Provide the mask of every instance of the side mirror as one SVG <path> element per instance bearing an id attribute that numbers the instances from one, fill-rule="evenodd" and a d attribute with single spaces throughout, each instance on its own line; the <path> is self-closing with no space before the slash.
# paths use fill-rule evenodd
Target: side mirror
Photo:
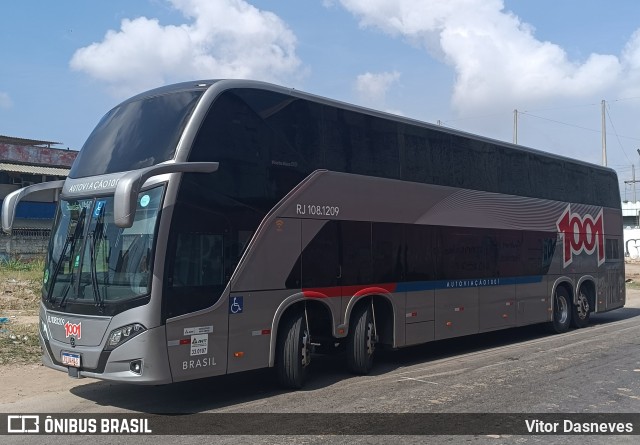
<path id="1" fill-rule="evenodd" d="M 65 181 L 63 180 L 59 180 L 36 184 L 19 189 L 12 192 L 5 197 L 2 204 L 2 212 L 1 216 L 2 226 L 2 230 L 10 235 L 15 217 L 15 213 L 19 202 L 26 196 L 35 192 L 54 189 L 62 189 Z"/>
<path id="2" fill-rule="evenodd" d="M 185 172 L 191 172 L 208 173 L 215 172 L 218 168 L 219 162 L 177 162 L 157 165 L 126 173 L 120 178 L 116 187 L 114 199 L 114 223 L 121 228 L 128 228 L 132 226 L 134 221 L 138 195 L 146 180 L 154 176 L 170 173 Z"/>

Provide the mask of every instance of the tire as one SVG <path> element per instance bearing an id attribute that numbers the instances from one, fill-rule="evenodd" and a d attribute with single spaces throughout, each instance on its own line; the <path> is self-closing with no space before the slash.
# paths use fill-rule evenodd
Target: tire
<path id="1" fill-rule="evenodd" d="M 278 335 L 276 357 L 276 365 L 278 381 L 281 386 L 288 389 L 299 389 L 303 387 L 307 376 L 307 369 L 310 363 L 310 341 L 309 332 L 306 326 L 304 312 L 301 311 L 286 318 L 281 324 Z"/>
<path id="2" fill-rule="evenodd" d="M 571 323 L 573 327 L 578 328 L 582 328 L 586 327 L 589 323 L 590 319 L 591 308 L 589 303 L 589 299 L 583 289 L 581 287 L 577 300 L 577 304 L 572 305 L 572 312 Z"/>
<path id="3" fill-rule="evenodd" d="M 375 349 L 375 338 L 373 318 L 370 305 L 366 304 L 362 304 L 356 307 L 352 316 L 352 326 L 347 341 L 346 347 L 348 368 L 353 373 L 363 375 L 368 374 L 372 368 Z"/>
<path id="4" fill-rule="evenodd" d="M 572 306 L 568 291 L 563 287 L 558 287 L 556 290 L 553 303 L 553 319 L 551 324 L 553 332 L 559 333 L 563 333 L 568 331 L 571 325 Z"/>

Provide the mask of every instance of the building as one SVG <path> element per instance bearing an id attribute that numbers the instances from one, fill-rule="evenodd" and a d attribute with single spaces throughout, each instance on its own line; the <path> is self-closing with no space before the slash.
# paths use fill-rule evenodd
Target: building
<path id="1" fill-rule="evenodd" d="M 55 148 L 58 142 L 18 138 L 0 135 L 0 201 L 15 190 L 32 184 L 66 178 L 78 152 L 74 150 Z M 29 258 L 33 256 L 27 251 L 44 252 L 55 213 L 55 208 L 59 195 L 59 191 L 47 190 L 30 195 L 18 205 L 14 227 L 13 236 L 9 237 L 3 236 L 0 240 L 0 259 L 11 257 L 16 258 Z"/>
<path id="2" fill-rule="evenodd" d="M 626 258 L 635 259 L 640 258 L 640 202 L 636 202 L 622 201 L 623 226 L 624 240 L 624 253 Z"/>

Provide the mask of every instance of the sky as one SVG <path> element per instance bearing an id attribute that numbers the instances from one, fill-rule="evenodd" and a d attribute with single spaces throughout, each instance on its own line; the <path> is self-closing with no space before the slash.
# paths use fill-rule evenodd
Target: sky
<path id="1" fill-rule="evenodd" d="M 59 147 L 79 150 L 97 122 L 109 109 L 134 94 L 166 84 L 195 79 L 242 78 L 261 80 L 348 102 L 509 142 L 513 141 L 516 115 L 518 144 L 599 164 L 602 160 L 602 118 L 606 123 L 607 164 L 618 171 L 623 199 L 632 200 L 631 173 L 634 164 L 640 181 L 640 36 L 640 2 L 636 0 L 260 0 L 111 0 L 107 2 L 23 0 L 4 3 L 0 17 L 0 135 L 60 142 Z M 636 194 L 640 201 L 640 182 Z"/>

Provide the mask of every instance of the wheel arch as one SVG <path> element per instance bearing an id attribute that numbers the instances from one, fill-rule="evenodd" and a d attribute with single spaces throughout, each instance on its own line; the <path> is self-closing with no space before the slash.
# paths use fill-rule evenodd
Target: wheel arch
<path id="1" fill-rule="evenodd" d="M 550 295 L 552 299 L 554 298 L 556 291 L 559 287 L 563 287 L 567 290 L 572 301 L 575 301 L 575 285 L 574 280 L 569 277 L 565 276 L 561 276 L 556 279 L 553 284 Z"/>
<path id="2" fill-rule="evenodd" d="M 273 367 L 275 364 L 276 348 L 278 339 L 278 332 L 280 324 L 285 317 L 297 310 L 302 310 L 306 307 L 309 319 L 320 320 L 324 319 L 329 321 L 329 325 L 321 326 L 321 329 L 326 329 L 333 335 L 335 334 L 334 330 L 336 325 L 334 317 L 330 307 L 322 299 L 316 298 L 307 298 L 301 291 L 288 297 L 282 301 L 276 310 L 273 317 L 271 327 L 269 354 L 269 367 Z M 309 330 L 313 333 L 313 324 Z"/>
<path id="3" fill-rule="evenodd" d="M 386 290 L 381 288 L 368 288 L 355 294 L 350 299 L 345 310 L 344 316 L 345 324 L 345 333 L 348 335 L 352 325 L 352 315 L 355 308 L 362 304 L 370 304 L 373 300 L 374 313 L 377 332 L 379 339 L 379 343 L 396 348 L 396 317 L 397 309 L 393 301 L 392 294 Z"/>
<path id="4" fill-rule="evenodd" d="M 573 299 L 573 303 L 576 304 L 578 303 L 577 299 L 579 294 L 582 289 L 584 289 L 589 303 L 590 307 L 594 309 L 592 312 L 597 312 L 596 300 L 597 290 L 597 281 L 592 275 L 586 275 L 580 278 L 576 286 L 577 291 L 576 291 Z"/>

